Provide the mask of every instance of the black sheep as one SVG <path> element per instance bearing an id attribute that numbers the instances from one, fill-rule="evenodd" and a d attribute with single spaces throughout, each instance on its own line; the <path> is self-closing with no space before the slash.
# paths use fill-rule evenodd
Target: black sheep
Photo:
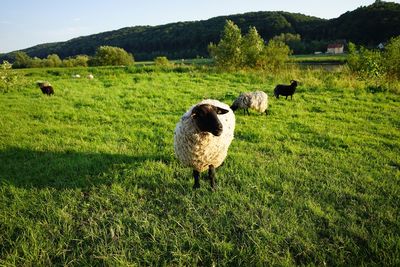
<path id="1" fill-rule="evenodd" d="M 297 85 L 297 81 L 293 80 L 291 80 L 291 84 L 289 85 L 277 85 L 274 90 L 274 94 L 276 98 L 279 98 L 279 95 L 286 96 L 286 100 L 288 97 L 290 95 L 292 100 L 292 95 L 293 95 L 296 89 Z"/>
<path id="2" fill-rule="evenodd" d="M 53 94 L 54 94 L 54 90 L 52 86 L 47 82 L 37 82 L 37 84 L 40 88 L 43 94 L 49 95 L 49 96 Z"/>

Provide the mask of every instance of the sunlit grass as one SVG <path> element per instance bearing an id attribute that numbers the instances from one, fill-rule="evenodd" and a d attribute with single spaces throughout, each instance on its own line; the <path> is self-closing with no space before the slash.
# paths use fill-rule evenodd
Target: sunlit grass
<path id="1" fill-rule="evenodd" d="M 369 86 L 341 70 L 330 72 L 294 69 L 278 75 L 256 72 L 223 73 L 204 68 L 182 67 L 163 69 L 148 66 L 139 68 L 40 69 L 20 70 L 21 83 L 0 98 L 0 266 L 38 266 L 61 265 L 85 266 L 106 265 L 242 265 L 247 266 L 270 265 L 400 265 L 399 246 L 400 110 L 399 95 L 389 91 L 371 91 Z M 201 190 L 192 191 L 191 170 L 181 166 L 173 155 L 173 131 L 181 115 L 193 104 L 205 98 L 214 98 L 230 104 L 240 92 L 262 90 L 270 95 L 270 115 L 266 116 L 253 112 L 247 117 L 240 110 L 236 114 L 235 137 L 224 165 L 217 169 L 217 191 L 212 193 L 207 182 L 201 181 Z M 272 92 L 276 83 L 286 83 L 295 78 L 301 83 L 292 100 L 274 99 Z M 49 97 L 42 94 L 33 81 L 48 80 L 54 87 L 56 95 Z M 70 78 L 75 73 L 94 74 L 95 80 Z"/>

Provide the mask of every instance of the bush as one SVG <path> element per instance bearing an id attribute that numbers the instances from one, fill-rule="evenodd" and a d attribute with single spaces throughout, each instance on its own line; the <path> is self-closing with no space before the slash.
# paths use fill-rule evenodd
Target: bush
<path id="1" fill-rule="evenodd" d="M 154 59 L 154 62 L 156 66 L 160 66 L 167 67 L 172 65 L 168 59 L 167 57 L 163 56 L 159 56 Z"/>
<path id="2" fill-rule="evenodd" d="M 95 56 L 90 60 L 89 61 L 89 65 L 92 66 L 127 66 L 132 65 L 134 64 L 134 60 L 133 55 L 127 52 L 123 49 L 118 47 L 106 46 L 100 46 L 96 51 Z"/>
<path id="3" fill-rule="evenodd" d="M 27 53 L 20 51 L 15 53 L 15 58 L 14 62 L 12 66 L 14 68 L 28 68 L 32 66 L 32 58 L 27 55 Z"/>
<path id="4" fill-rule="evenodd" d="M 280 41 L 274 40 L 270 40 L 266 46 L 264 47 L 259 59 L 256 65 L 263 69 L 271 71 L 276 71 L 280 70 L 284 67 L 286 62 L 289 60 L 289 56 L 291 52 L 290 48 L 284 43 Z"/>
<path id="5" fill-rule="evenodd" d="M 380 90 L 384 89 L 393 91 L 390 84 L 400 79 L 400 35 L 390 40 L 383 51 L 375 50 L 370 50 L 361 46 L 358 50 L 356 44 L 350 43 L 348 48 L 349 50 L 348 62 L 347 64 L 352 73 L 356 74 L 361 79 L 367 80 L 373 83 L 375 87 Z M 394 92 L 398 92 L 395 88 Z"/>
<path id="6" fill-rule="evenodd" d="M 62 65 L 65 67 L 86 67 L 88 66 L 89 58 L 87 55 L 79 55 L 75 57 L 70 57 L 66 59 L 63 60 Z"/>
<path id="7" fill-rule="evenodd" d="M 58 55 L 56 54 L 50 54 L 52 55 L 48 55 L 47 58 L 42 60 L 42 63 L 44 67 L 61 67 L 62 65 L 62 61 Z"/>
<path id="8" fill-rule="evenodd" d="M 0 90 L 5 93 L 9 91 L 10 87 L 14 85 L 16 82 L 18 78 L 16 72 L 12 70 L 12 65 L 7 61 L 3 61 L 3 62 L 0 66 Z"/>
<path id="9" fill-rule="evenodd" d="M 387 74 L 390 79 L 400 79 L 400 36 L 399 36 L 392 38 L 386 46 L 383 57 L 383 63 L 385 70 Z"/>
<path id="10" fill-rule="evenodd" d="M 15 59 L 13 64 L 13 68 L 29 68 L 52 67 L 75 67 L 79 66 L 86 67 L 88 66 L 89 57 L 85 55 L 79 55 L 75 57 L 72 57 L 62 60 L 60 58 L 57 54 L 52 54 L 47 56 L 47 58 L 41 59 L 36 57 L 32 58 L 28 56 L 25 52 L 20 51 L 15 53 Z"/>

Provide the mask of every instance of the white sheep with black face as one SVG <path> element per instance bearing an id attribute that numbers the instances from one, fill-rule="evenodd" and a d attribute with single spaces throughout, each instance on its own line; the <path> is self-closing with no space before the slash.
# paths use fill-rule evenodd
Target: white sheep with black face
<path id="1" fill-rule="evenodd" d="M 215 189 L 215 169 L 221 165 L 227 156 L 228 149 L 234 137 L 235 117 L 233 111 L 225 104 L 217 100 L 206 99 L 191 107 L 182 117 L 176 126 L 174 137 L 174 147 L 176 156 L 184 165 L 193 169 L 194 184 L 193 188 L 200 188 L 199 178 L 200 172 L 208 170 L 211 187 Z"/>

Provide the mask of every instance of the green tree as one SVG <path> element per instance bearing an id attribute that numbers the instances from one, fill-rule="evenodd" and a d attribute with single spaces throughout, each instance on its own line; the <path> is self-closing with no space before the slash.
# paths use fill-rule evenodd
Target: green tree
<path id="1" fill-rule="evenodd" d="M 34 57 L 31 62 L 31 66 L 29 67 L 36 68 L 44 67 L 44 61 L 41 59 L 37 57 Z"/>
<path id="2" fill-rule="evenodd" d="M 354 72 L 359 71 L 357 70 L 361 69 L 360 62 L 360 55 L 357 50 L 357 48 L 355 44 L 351 42 L 349 42 L 348 47 L 348 51 L 347 64 L 351 71 L 352 70 Z"/>
<path id="3" fill-rule="evenodd" d="M 262 52 L 262 55 L 260 59 L 257 63 L 258 66 L 263 69 L 271 71 L 277 71 L 283 68 L 285 64 L 289 59 L 291 52 L 290 48 L 284 43 L 280 41 L 277 41 L 272 39 L 268 43 L 264 48 Z"/>
<path id="4" fill-rule="evenodd" d="M 32 63 L 32 58 L 27 55 L 27 53 L 20 51 L 15 53 L 15 58 L 14 62 L 12 66 L 14 68 L 27 68 L 31 67 Z"/>
<path id="5" fill-rule="evenodd" d="M 50 54 L 52 55 L 48 55 L 46 59 L 43 60 L 43 65 L 46 67 L 61 67 L 62 65 L 62 61 L 58 55 L 56 54 Z"/>
<path id="6" fill-rule="evenodd" d="M 217 66 L 222 67 L 228 69 L 233 69 L 240 68 L 242 64 L 242 53 L 241 49 L 242 43 L 242 36 L 239 27 L 229 20 L 227 20 L 224 28 L 220 42 L 216 45 L 212 43 L 209 46 L 209 51 Z"/>
<path id="7" fill-rule="evenodd" d="M 75 62 L 74 66 L 78 66 L 87 67 L 88 65 L 89 57 L 86 55 L 77 55 L 74 59 L 74 64 Z"/>
<path id="8" fill-rule="evenodd" d="M 264 48 L 264 41 L 258 33 L 255 27 L 250 27 L 248 33 L 243 37 L 242 44 L 243 65 L 247 67 L 253 68 L 257 66 L 257 63 L 260 59 L 262 52 Z"/>
<path id="9" fill-rule="evenodd" d="M 263 40 L 258 33 L 255 27 L 250 27 L 248 34 L 242 38 L 240 30 L 233 22 L 228 20 L 225 25 L 220 42 L 216 45 L 211 43 L 209 46 L 209 50 L 211 55 L 214 59 L 217 66 L 230 70 L 231 69 L 238 69 L 243 67 L 258 68 L 269 70 L 280 70 L 289 59 L 292 50 L 283 42 L 275 40 L 270 40 L 267 46 L 265 45 Z"/>
<path id="10" fill-rule="evenodd" d="M 110 65 L 119 66 L 121 65 L 126 66 L 134 64 L 134 60 L 133 55 L 127 52 L 123 49 L 118 47 L 106 46 L 100 46 L 96 51 L 95 56 L 89 61 L 89 65 L 96 66 L 105 66 Z"/>
<path id="11" fill-rule="evenodd" d="M 13 69 L 12 71 L 12 65 L 7 61 L 3 61 L 3 62 L 0 66 L 0 90 L 5 93 L 9 91 L 10 87 L 15 84 L 18 78 L 16 73 Z"/>
<path id="12" fill-rule="evenodd" d="M 383 57 L 384 59 L 382 62 L 384 66 L 385 70 L 387 74 L 390 78 L 400 79 L 400 36 L 399 36 L 392 38 L 388 43 L 385 48 Z"/>
<path id="13" fill-rule="evenodd" d="M 154 59 L 154 62 L 156 66 L 170 66 L 171 64 L 167 57 L 163 56 L 159 56 Z"/>
<path id="14" fill-rule="evenodd" d="M 293 50 L 295 54 L 304 52 L 305 50 L 304 44 L 301 42 L 301 38 L 300 34 L 285 33 L 281 33 L 280 35 L 273 37 L 273 40 L 282 42 L 289 46 L 291 50 Z"/>
<path id="15" fill-rule="evenodd" d="M 353 43 L 349 43 L 348 49 L 349 53 L 348 58 L 348 65 L 351 71 L 358 74 L 361 78 L 370 78 L 372 79 L 381 78 L 384 74 L 383 60 L 381 52 L 373 50 L 369 50 L 361 46 L 357 51 L 357 47 Z"/>
<path id="16" fill-rule="evenodd" d="M 76 66 L 86 67 L 88 66 L 89 58 L 87 55 L 78 55 L 74 57 L 71 57 L 67 58 L 62 61 L 62 65 L 65 67 L 78 67 Z"/>

